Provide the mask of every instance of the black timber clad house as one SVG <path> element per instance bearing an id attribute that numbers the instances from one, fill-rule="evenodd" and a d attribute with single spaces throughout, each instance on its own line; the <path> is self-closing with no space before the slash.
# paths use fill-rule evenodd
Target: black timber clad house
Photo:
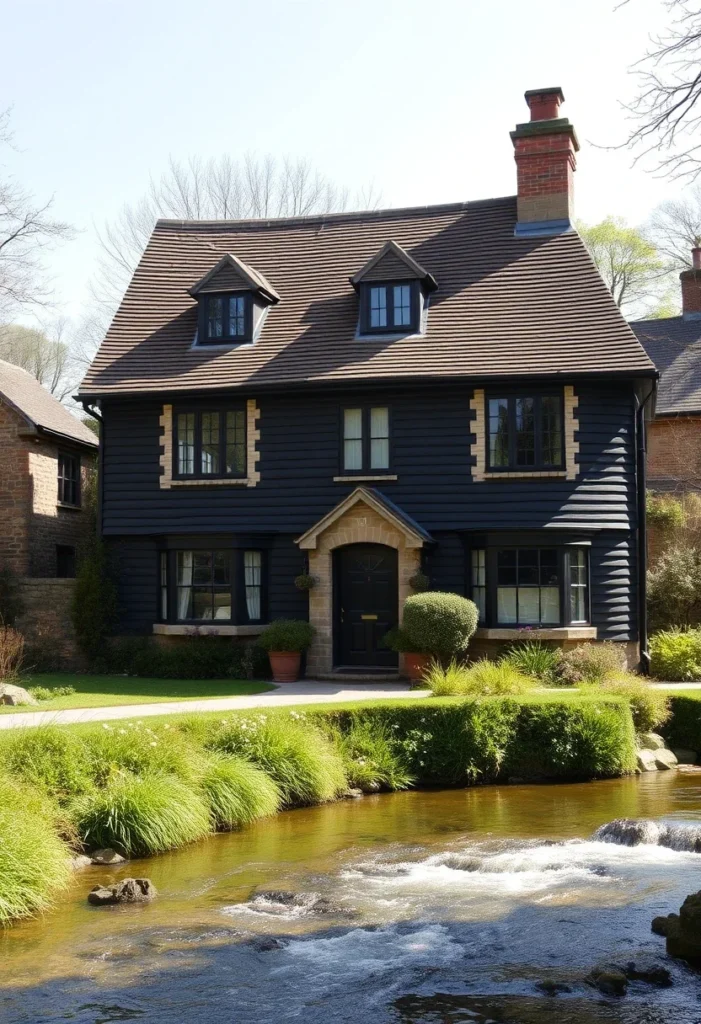
<path id="1" fill-rule="evenodd" d="M 480 647 L 514 637 L 519 629 L 566 644 L 591 639 L 620 642 L 636 664 L 644 631 L 640 497 L 644 491 L 643 412 L 657 372 L 614 304 L 569 220 L 577 140 L 570 123 L 558 115 L 563 93 L 556 89 L 526 93 L 532 119 L 512 132 L 518 172 L 518 197 L 422 208 L 263 221 L 158 223 L 104 342 L 81 387 L 81 399 L 103 417 L 101 528 L 118 564 L 123 633 L 182 635 L 196 627 L 222 635 L 251 636 L 276 617 L 309 617 L 317 629 L 307 673 L 320 678 L 335 669 L 397 669 L 396 656 L 382 647 L 381 636 L 397 620 L 417 569 L 424 568 L 433 587 L 472 596 L 481 610 Z M 293 578 L 307 569 L 318 580 L 311 592 L 297 590 Z"/>

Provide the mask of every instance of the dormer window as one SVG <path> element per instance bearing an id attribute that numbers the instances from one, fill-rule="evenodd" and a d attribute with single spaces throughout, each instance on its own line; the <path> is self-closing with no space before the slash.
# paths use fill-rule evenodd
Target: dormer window
<path id="1" fill-rule="evenodd" d="M 421 333 L 428 304 L 428 294 L 437 288 L 436 280 L 400 246 L 390 239 L 362 268 L 350 281 L 360 296 L 359 334 L 363 336 L 379 334 L 406 335 Z"/>
<path id="2" fill-rule="evenodd" d="M 232 346 L 254 342 L 262 327 L 268 308 L 280 302 L 280 296 L 263 275 L 231 254 L 227 254 L 188 292 L 199 303 L 197 346 Z"/>
<path id="3" fill-rule="evenodd" d="M 364 301 L 365 308 L 364 312 L 363 333 L 388 332 L 415 332 L 418 328 L 418 294 L 415 281 L 395 284 L 361 284 L 361 301 Z"/>
<path id="4" fill-rule="evenodd" d="M 238 343 L 250 340 L 251 300 L 248 294 L 204 294 L 201 299 L 203 307 L 203 335 L 200 340 L 200 344 L 220 344 L 230 341 Z"/>

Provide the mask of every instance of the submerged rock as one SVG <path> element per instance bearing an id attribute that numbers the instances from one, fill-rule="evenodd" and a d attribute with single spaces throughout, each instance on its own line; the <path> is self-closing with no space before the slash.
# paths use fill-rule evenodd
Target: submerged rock
<path id="1" fill-rule="evenodd" d="M 72 870 L 80 870 L 90 866 L 93 864 L 91 857 L 81 854 L 77 854 L 71 858 L 70 862 Z"/>
<path id="2" fill-rule="evenodd" d="M 346 799 L 361 799 L 364 795 L 362 789 L 356 788 L 349 788 L 344 792 L 343 797 Z"/>
<path id="3" fill-rule="evenodd" d="M 602 994 L 610 996 L 621 997 L 626 994 L 628 986 L 628 980 L 625 974 L 616 968 L 612 967 L 610 968 L 600 969 L 596 968 L 584 979 L 586 983 L 598 989 Z"/>
<path id="4" fill-rule="evenodd" d="M 640 981 L 660 988 L 669 987 L 673 984 L 672 978 L 670 972 L 666 968 L 656 965 L 645 968 L 637 968 L 635 962 L 630 961 L 626 966 L 623 972 L 630 981 Z"/>
<path id="5" fill-rule="evenodd" d="M 548 996 L 553 997 L 561 993 L 570 993 L 572 990 L 570 986 L 561 982 L 556 982 L 549 979 L 537 982 L 535 986 L 539 991 Z"/>
<path id="6" fill-rule="evenodd" d="M 313 914 L 345 914 L 349 912 L 329 899 L 316 893 L 297 893 L 285 890 L 260 890 L 252 899 L 249 906 L 262 911 L 273 912 L 276 905 L 286 908 L 299 910 L 304 913 Z"/>
<path id="7" fill-rule="evenodd" d="M 37 705 L 38 701 L 24 688 L 13 684 L 0 682 L 0 704 L 4 704 L 10 706 L 33 705 Z"/>
<path id="8" fill-rule="evenodd" d="M 98 865 L 108 865 L 124 863 L 127 859 L 111 848 L 106 848 L 94 851 L 91 855 L 91 863 Z"/>
<path id="9" fill-rule="evenodd" d="M 150 879 L 135 879 L 129 878 L 108 886 L 95 886 L 88 895 L 88 902 L 95 906 L 112 905 L 126 903 L 146 902 L 152 900 L 158 894 Z"/>
<path id="10" fill-rule="evenodd" d="M 280 949 L 285 948 L 286 943 L 279 939 L 273 936 L 267 936 L 259 939 L 253 940 L 252 944 L 254 949 L 259 952 L 267 952 Z"/>
<path id="11" fill-rule="evenodd" d="M 653 933 L 666 937 L 667 934 L 672 922 L 678 920 L 678 915 L 674 914 L 670 914 L 665 916 L 658 916 L 654 918 L 651 924 L 651 929 Z"/>

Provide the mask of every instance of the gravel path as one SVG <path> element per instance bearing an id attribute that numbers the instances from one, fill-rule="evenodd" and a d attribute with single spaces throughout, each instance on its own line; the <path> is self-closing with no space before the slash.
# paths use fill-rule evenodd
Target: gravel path
<path id="1" fill-rule="evenodd" d="M 300 682 L 279 687 L 274 691 L 260 694 L 211 699 L 147 704 L 112 706 L 84 709 L 69 709 L 54 711 L 35 711 L 0 715 L 0 729 L 6 729 L 47 724 L 69 724 L 198 712 L 212 712 L 254 708 L 273 708 L 299 704 L 337 702 L 389 698 L 413 698 L 425 696 L 427 691 L 410 690 L 408 685 L 396 683 L 355 685 L 352 689 L 348 684 Z"/>

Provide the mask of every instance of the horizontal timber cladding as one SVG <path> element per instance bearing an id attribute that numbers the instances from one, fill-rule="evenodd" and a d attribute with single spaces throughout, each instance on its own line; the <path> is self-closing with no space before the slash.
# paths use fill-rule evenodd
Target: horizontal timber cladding
<path id="1" fill-rule="evenodd" d="M 606 530 L 591 533 L 591 598 L 592 624 L 598 628 L 598 638 L 602 640 L 626 641 L 636 639 L 636 617 L 637 601 L 635 533 L 615 530 Z M 119 628 L 121 633 L 149 634 L 158 615 L 157 600 L 158 587 L 157 566 L 158 538 L 132 536 L 110 539 L 109 547 L 118 580 L 119 596 Z M 308 594 L 295 586 L 294 579 L 306 566 L 293 534 L 279 534 L 274 536 L 269 553 L 269 618 L 308 618 Z M 435 545 L 426 555 L 425 566 L 433 588 L 469 596 L 469 561 L 470 533 L 434 533 Z"/>
<path id="2" fill-rule="evenodd" d="M 635 474 L 633 396 L 630 385 L 574 385 L 578 399 L 576 437 L 579 445 L 576 479 L 539 479 L 475 480 L 472 475 L 471 388 L 461 387 L 387 389 L 316 394 L 253 395 L 260 410 L 259 479 L 256 487 L 244 488 L 222 486 L 160 489 L 160 415 L 170 397 L 105 401 L 103 411 L 105 423 L 103 528 L 106 535 L 193 533 L 257 530 L 301 535 L 355 488 L 355 481 L 333 482 L 343 472 L 340 460 L 340 415 L 344 405 L 388 405 L 390 413 L 391 480 L 374 480 L 366 486 L 375 487 L 429 531 L 502 528 L 579 527 L 627 529 L 635 527 Z M 216 406 L 216 398 L 202 407 Z"/>

